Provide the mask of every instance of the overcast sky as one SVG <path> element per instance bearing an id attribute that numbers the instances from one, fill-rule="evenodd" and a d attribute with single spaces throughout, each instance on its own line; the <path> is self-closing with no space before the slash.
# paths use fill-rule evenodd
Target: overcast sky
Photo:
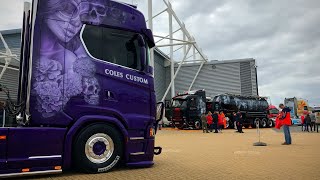
<path id="1" fill-rule="evenodd" d="M 211 60 L 222 60 L 246 58 L 255 58 L 258 66 L 258 74 L 259 94 L 265 96 L 270 96 L 273 104 L 277 104 L 283 101 L 284 97 L 296 97 L 308 99 L 310 104 L 320 106 L 320 1 L 316 0 L 270 0 L 266 1 L 248 0 L 172 0 L 173 8 L 181 20 L 185 23 L 188 30 L 195 38 L 198 44 L 203 50 L 204 54 Z M 0 30 L 19 28 L 21 27 L 22 18 L 23 0 L 1 0 L 0 11 Z M 167 35 L 168 29 L 167 15 L 163 15 L 156 18 L 154 24 L 154 34 L 163 35 Z M 138 4 L 138 8 L 147 16 L 147 0 L 123 0 L 126 2 Z M 161 0 L 153 0 L 154 8 L 154 14 L 163 10 L 165 6 Z M 177 34 L 174 38 L 180 38 L 182 34 Z M 174 30 L 178 26 L 174 24 Z M 174 56 L 179 57 L 179 53 Z"/>

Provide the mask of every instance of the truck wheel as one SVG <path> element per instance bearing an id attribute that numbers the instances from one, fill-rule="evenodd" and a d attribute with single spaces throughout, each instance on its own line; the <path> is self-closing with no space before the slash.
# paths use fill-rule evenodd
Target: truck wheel
<path id="1" fill-rule="evenodd" d="M 253 123 L 252 127 L 256 128 L 257 127 L 260 125 L 261 125 L 260 120 L 261 119 L 257 118 L 253 121 Z"/>
<path id="2" fill-rule="evenodd" d="M 261 126 L 262 128 L 266 128 L 267 126 L 267 119 L 263 118 L 261 122 Z"/>
<path id="3" fill-rule="evenodd" d="M 111 126 L 103 124 L 97 124 L 88 127 L 80 132 L 74 144 L 73 149 L 73 154 L 74 160 L 76 167 L 82 171 L 89 173 L 96 173 L 105 172 L 113 168 L 120 160 L 123 153 L 123 143 L 121 139 L 121 135 L 116 129 Z"/>
<path id="4" fill-rule="evenodd" d="M 201 129 L 201 125 L 200 121 L 195 121 L 195 128 L 198 129 L 196 130 Z"/>
<path id="5" fill-rule="evenodd" d="M 268 127 L 273 127 L 274 125 L 274 124 L 273 120 L 269 119 L 268 122 Z"/>

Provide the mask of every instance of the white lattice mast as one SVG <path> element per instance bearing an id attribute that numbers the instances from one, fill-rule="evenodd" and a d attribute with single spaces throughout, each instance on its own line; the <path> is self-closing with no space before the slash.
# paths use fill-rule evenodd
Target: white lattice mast
<path id="1" fill-rule="evenodd" d="M 185 26 L 180 20 L 174 11 L 170 2 L 166 0 L 163 0 L 164 5 L 165 3 L 166 8 L 153 16 L 152 6 L 153 8 L 152 0 L 148 0 L 148 20 L 149 29 L 153 30 L 153 19 L 165 13 L 168 13 L 168 20 L 169 34 L 166 36 L 162 36 L 154 34 L 154 37 L 161 39 L 156 42 L 156 48 L 169 47 L 170 49 L 169 55 L 170 61 L 171 81 L 162 99 L 164 101 L 171 88 L 171 97 L 175 96 L 175 90 L 174 81 L 181 67 L 184 63 L 188 63 L 201 62 L 201 64 L 192 82 L 189 87 L 189 91 L 190 91 L 199 73 L 205 62 L 207 62 L 207 58 L 199 47 L 194 38 L 188 31 Z M 179 60 L 174 59 L 174 54 L 182 49 L 183 59 Z M 174 38 L 174 34 L 180 31 L 182 32 L 182 39 Z M 177 30 L 173 31 L 173 21 L 176 21 L 179 27 Z M 169 40 L 169 44 L 158 44 L 165 39 Z M 154 64 L 153 51 L 152 49 L 151 61 L 153 66 Z M 175 72 L 175 64 L 179 64 L 177 69 Z M 198 60 L 196 57 L 199 53 L 200 57 Z M 181 46 L 179 47 L 174 50 L 174 46 Z M 189 52 L 191 55 L 188 56 Z"/>

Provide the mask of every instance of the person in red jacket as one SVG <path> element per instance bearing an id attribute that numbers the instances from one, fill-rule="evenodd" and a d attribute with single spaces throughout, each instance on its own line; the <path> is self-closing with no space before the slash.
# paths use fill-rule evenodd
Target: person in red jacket
<path id="1" fill-rule="evenodd" d="M 207 124 L 209 125 L 209 129 L 211 133 L 213 130 L 213 119 L 211 111 L 209 111 L 207 117 Z"/>
<path id="2" fill-rule="evenodd" d="M 280 108 L 282 109 L 281 113 L 281 117 L 280 115 L 279 120 L 280 120 L 283 127 L 284 134 L 285 138 L 285 142 L 281 144 L 284 145 L 290 145 L 292 142 L 290 132 L 290 128 L 288 127 L 292 125 L 291 117 L 290 116 L 290 112 L 291 110 L 287 107 L 286 107 L 282 104 L 280 104 L 279 107 Z"/>

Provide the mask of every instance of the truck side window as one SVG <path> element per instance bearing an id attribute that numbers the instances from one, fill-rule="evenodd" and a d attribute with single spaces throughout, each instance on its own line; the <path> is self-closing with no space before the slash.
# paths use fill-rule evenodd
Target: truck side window
<path id="1" fill-rule="evenodd" d="M 136 39 L 135 38 L 136 33 L 132 32 L 124 31 L 117 29 L 108 28 L 90 25 L 86 25 L 83 31 L 82 36 L 83 41 L 86 48 L 90 54 L 92 56 L 97 59 L 116 64 L 137 70 L 141 69 L 140 52 L 140 48 Z"/>

